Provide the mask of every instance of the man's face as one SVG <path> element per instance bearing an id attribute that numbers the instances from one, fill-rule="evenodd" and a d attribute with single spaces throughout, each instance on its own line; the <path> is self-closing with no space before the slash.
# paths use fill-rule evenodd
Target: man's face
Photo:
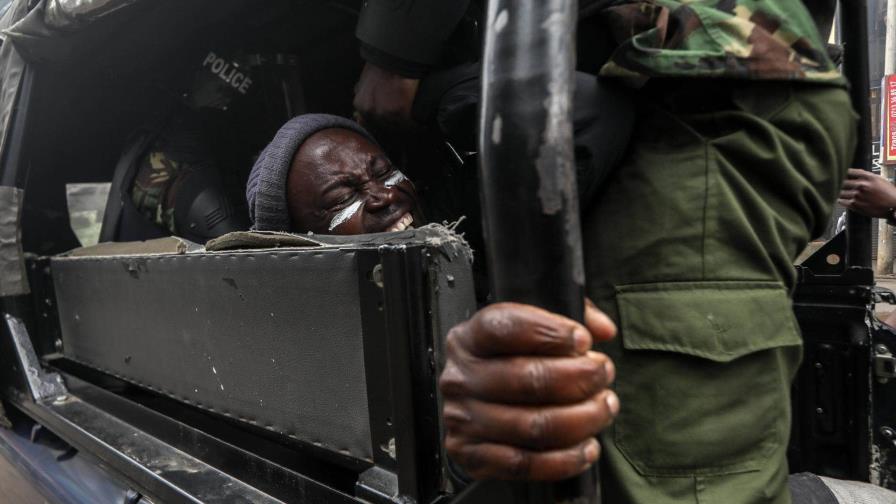
<path id="1" fill-rule="evenodd" d="M 350 130 L 333 128 L 320 131 L 308 138 L 294 155 L 287 179 L 287 200 L 293 231 L 346 235 L 403 230 L 410 226 L 417 206 L 416 194 L 412 183 L 393 167 L 381 149 L 362 136 Z"/>

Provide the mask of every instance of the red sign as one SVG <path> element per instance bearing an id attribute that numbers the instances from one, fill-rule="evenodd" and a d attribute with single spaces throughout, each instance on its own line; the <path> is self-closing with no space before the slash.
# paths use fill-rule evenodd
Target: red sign
<path id="1" fill-rule="evenodd" d="M 882 143 L 883 163 L 889 165 L 896 164 L 896 75 L 888 75 L 883 78 L 881 98 L 882 99 L 883 131 Z"/>

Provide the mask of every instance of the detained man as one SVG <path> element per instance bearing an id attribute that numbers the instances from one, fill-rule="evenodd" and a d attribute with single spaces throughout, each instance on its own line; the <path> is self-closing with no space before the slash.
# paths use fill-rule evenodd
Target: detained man
<path id="1" fill-rule="evenodd" d="M 370 134 L 354 121 L 328 114 L 306 114 L 292 119 L 281 128 L 254 164 L 247 183 L 247 197 L 253 230 L 346 235 L 402 231 L 422 221 L 414 185 L 391 162 Z"/>

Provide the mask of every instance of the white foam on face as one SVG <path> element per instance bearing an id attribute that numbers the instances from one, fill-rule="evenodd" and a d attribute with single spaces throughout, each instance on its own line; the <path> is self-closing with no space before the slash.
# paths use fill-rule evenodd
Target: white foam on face
<path id="1" fill-rule="evenodd" d="M 393 187 L 406 180 L 407 180 L 406 176 L 399 170 L 395 170 L 392 175 L 389 176 L 384 182 L 384 186 L 388 188 Z"/>
<path id="2" fill-rule="evenodd" d="M 338 226 L 351 219 L 354 215 L 362 206 L 362 201 L 356 201 L 339 212 L 332 219 L 328 230 L 332 231 Z"/>

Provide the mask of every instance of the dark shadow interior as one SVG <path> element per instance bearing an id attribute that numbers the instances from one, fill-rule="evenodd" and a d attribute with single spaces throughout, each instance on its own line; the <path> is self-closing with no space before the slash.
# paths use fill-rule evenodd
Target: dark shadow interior
<path id="1" fill-rule="evenodd" d="M 302 100 L 292 113 L 324 112 L 350 115 L 353 86 L 362 65 L 354 33 L 360 0 L 309 1 L 267 0 L 263 3 L 246 0 L 158 0 L 119 10 L 79 32 L 56 38 L 38 47 L 37 62 L 31 62 L 35 78 L 29 101 L 26 141 L 21 158 L 27 167 L 23 232 L 24 250 L 42 255 L 59 253 L 80 245 L 69 227 L 65 190 L 66 183 L 110 182 L 117 162 L 135 131 L 161 120 L 175 108 L 203 58 L 210 51 L 239 48 L 248 51 L 290 54 L 296 56 Z M 247 110 L 232 109 L 216 125 L 228 140 L 211 147 L 229 155 L 242 184 L 255 155 L 287 117 L 265 112 L 257 98 Z"/>

